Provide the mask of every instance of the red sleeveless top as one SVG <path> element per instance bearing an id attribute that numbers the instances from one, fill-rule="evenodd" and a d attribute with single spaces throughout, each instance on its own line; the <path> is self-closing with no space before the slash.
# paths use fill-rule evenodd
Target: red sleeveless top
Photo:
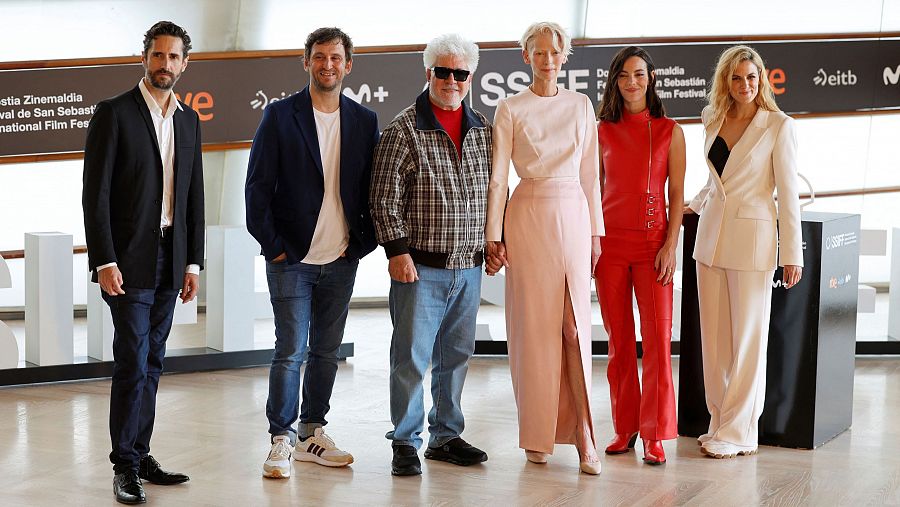
<path id="1" fill-rule="evenodd" d="M 607 229 L 621 229 L 652 232 L 668 230 L 665 191 L 668 174 L 668 154 L 675 121 L 667 117 L 655 118 L 650 116 L 649 109 L 633 114 L 624 111 L 621 120 L 615 123 L 601 121 L 598 130 L 602 153 L 603 171 L 605 180 L 602 201 L 604 222 Z"/>

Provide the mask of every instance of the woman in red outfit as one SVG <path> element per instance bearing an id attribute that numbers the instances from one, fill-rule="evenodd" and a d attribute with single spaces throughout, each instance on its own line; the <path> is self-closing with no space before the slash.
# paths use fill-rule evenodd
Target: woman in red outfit
<path id="1" fill-rule="evenodd" d="M 595 272 L 596 286 L 605 328 L 609 336 L 609 361 L 607 373 L 609 384 L 615 437 L 605 450 L 607 454 L 626 453 L 633 447 L 639 433 L 643 441 L 645 463 L 657 465 L 666 461 L 661 441 L 676 438 L 676 407 L 671 370 L 670 350 L 675 252 L 682 219 L 683 187 L 685 168 L 685 144 L 683 132 L 676 122 L 666 117 L 663 105 L 655 90 L 656 81 L 653 62 L 645 50 L 638 47 L 627 47 L 618 52 L 612 62 L 600 110 L 600 124 L 602 204 L 607 235 L 601 239 L 602 253 Z M 643 350 L 643 394 L 638 378 L 635 328 L 632 307 L 632 289 L 638 303 Z M 665 190 L 668 179 L 669 216 L 667 220 Z"/>

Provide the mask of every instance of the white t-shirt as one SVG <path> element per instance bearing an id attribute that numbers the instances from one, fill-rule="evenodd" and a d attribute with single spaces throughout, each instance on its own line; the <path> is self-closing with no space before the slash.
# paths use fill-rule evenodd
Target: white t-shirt
<path id="1" fill-rule="evenodd" d="M 332 113 L 324 113 L 313 108 L 324 176 L 324 194 L 309 252 L 302 262 L 307 264 L 322 265 L 334 261 L 344 253 L 349 243 L 349 229 L 344 214 L 340 192 L 340 158 L 341 136 L 340 109 Z"/>

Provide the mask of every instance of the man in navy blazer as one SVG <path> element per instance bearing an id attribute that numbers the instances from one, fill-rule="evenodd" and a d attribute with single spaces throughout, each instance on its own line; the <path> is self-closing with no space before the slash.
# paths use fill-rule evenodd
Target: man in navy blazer
<path id="1" fill-rule="evenodd" d="M 290 458 L 331 466 L 346 466 L 353 462 L 352 454 L 339 449 L 323 429 L 337 370 L 337 351 L 341 343 L 359 260 L 377 247 L 368 205 L 372 155 L 379 136 L 376 114 L 341 94 L 343 77 L 351 72 L 353 47 L 350 38 L 338 28 L 321 28 L 308 35 L 305 48 L 303 67 L 309 73 L 310 85 L 298 93 L 267 106 L 252 145 L 245 190 L 247 228 L 262 246 L 275 322 L 275 351 L 270 372 L 267 410 L 272 446 L 263 467 L 264 477 L 283 478 L 291 476 Z M 309 355 L 302 385 L 304 399 L 299 407 L 300 367 Z"/>
<path id="2" fill-rule="evenodd" d="M 163 20 L 145 32 L 142 58 L 144 76 L 135 88 L 99 103 L 89 125 L 85 148 L 83 187 L 84 222 L 92 280 L 100 284 L 103 298 L 109 306 L 115 330 L 113 345 L 114 367 L 111 385 L 109 426 L 112 445 L 110 459 L 114 466 L 114 492 L 119 503 L 133 504 L 147 501 L 141 480 L 167 485 L 186 482 L 189 476 L 164 471 L 149 453 L 154 422 L 157 390 L 177 296 L 187 303 L 197 295 L 199 272 L 203 264 L 205 231 L 200 126 L 198 114 L 177 99 L 172 89 L 187 66 L 192 41 L 183 28 Z"/>

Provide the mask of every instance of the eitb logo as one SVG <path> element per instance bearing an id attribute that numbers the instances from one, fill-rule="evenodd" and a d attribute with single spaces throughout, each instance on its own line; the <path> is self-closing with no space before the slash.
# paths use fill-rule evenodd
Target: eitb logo
<path id="1" fill-rule="evenodd" d="M 857 76 L 849 69 L 845 71 L 839 70 L 829 73 L 823 68 L 819 68 L 813 79 L 814 84 L 818 86 L 832 86 L 854 86 L 857 82 Z"/>

